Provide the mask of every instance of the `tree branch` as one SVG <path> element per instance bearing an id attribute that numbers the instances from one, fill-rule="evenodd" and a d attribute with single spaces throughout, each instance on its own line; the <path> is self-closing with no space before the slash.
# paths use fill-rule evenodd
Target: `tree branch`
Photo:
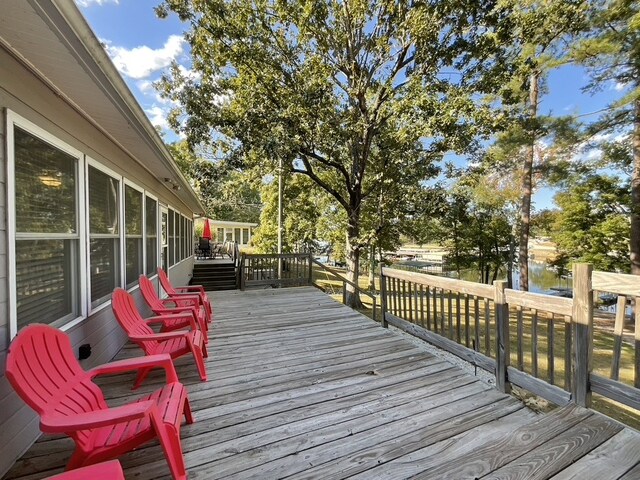
<path id="1" fill-rule="evenodd" d="M 322 188 L 328 193 L 334 197 L 342 206 L 346 212 L 350 212 L 349 204 L 337 190 L 333 188 L 316 175 L 307 159 L 303 158 L 302 157 L 302 161 L 305 166 L 305 170 L 293 168 L 291 171 L 294 173 L 302 174 L 307 176 L 313 180 L 316 184 Z"/>

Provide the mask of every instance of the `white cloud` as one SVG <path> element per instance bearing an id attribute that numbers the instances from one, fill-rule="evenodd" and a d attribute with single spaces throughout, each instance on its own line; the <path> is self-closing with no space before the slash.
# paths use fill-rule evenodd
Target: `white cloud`
<path id="1" fill-rule="evenodd" d="M 617 91 L 621 91 L 625 90 L 628 86 L 628 83 L 615 82 L 614 89 Z"/>
<path id="2" fill-rule="evenodd" d="M 86 8 L 91 6 L 94 5 L 102 6 L 103 5 L 109 3 L 119 4 L 119 0 L 75 0 L 78 6 Z"/>
<path id="3" fill-rule="evenodd" d="M 164 131 L 171 130 L 167 118 L 169 112 L 168 110 L 156 105 L 145 110 L 146 113 L 152 125 L 160 127 Z"/>
<path id="4" fill-rule="evenodd" d="M 130 49 L 107 44 L 106 49 L 113 61 L 117 69 L 123 74 L 133 79 L 140 80 L 149 77 L 152 73 L 168 66 L 183 53 L 185 41 L 182 36 L 176 35 L 171 35 L 167 40 L 162 48 L 154 50 L 147 46 L 141 46 Z"/>

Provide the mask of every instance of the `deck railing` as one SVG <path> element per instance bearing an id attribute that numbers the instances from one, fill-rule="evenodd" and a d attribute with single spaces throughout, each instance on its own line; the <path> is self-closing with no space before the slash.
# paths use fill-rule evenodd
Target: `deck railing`
<path id="1" fill-rule="evenodd" d="M 589 407 L 593 392 L 640 410 L 640 315 L 636 314 L 634 332 L 624 332 L 624 298 L 640 296 L 640 277 L 591 271 L 591 266 L 581 264 L 574 267 L 574 298 L 570 299 L 507 289 L 503 280 L 488 285 L 384 268 L 381 281 L 382 295 L 383 325 L 391 324 L 446 350 L 496 375 L 496 386 L 503 391 L 508 391 L 512 383 L 557 404 L 565 404 L 571 401 Z M 621 295 L 612 335 L 596 324 L 595 330 L 599 338 L 597 354 L 602 356 L 607 349 L 612 359 L 605 372 L 593 368 L 594 343 L 594 317 L 593 302 L 594 290 Z M 628 373 L 630 361 L 634 372 L 632 382 Z M 620 381 L 619 372 L 623 363 L 624 378 Z M 633 342 L 624 340 L 625 334 L 628 340 L 633 334 Z M 620 358 L 633 360 L 623 362 Z"/>
<path id="2" fill-rule="evenodd" d="M 308 253 L 294 254 L 247 254 L 241 253 L 240 258 L 239 274 L 241 291 L 246 288 L 259 286 L 284 287 L 311 285 L 312 268 L 311 264 L 312 258 Z"/>
<path id="3" fill-rule="evenodd" d="M 335 282 L 340 285 L 339 292 L 342 297 L 342 303 L 346 305 L 347 285 L 351 286 L 359 295 L 367 297 L 371 303 L 371 316 L 373 320 L 377 320 L 377 309 L 378 301 L 375 294 L 361 288 L 353 282 L 347 279 L 337 271 L 313 259 L 312 258 L 312 263 L 322 272 L 327 276 L 327 281 L 322 282 L 318 279 L 313 280 L 313 285 L 327 293 L 335 293 L 335 291 L 331 285 Z"/>

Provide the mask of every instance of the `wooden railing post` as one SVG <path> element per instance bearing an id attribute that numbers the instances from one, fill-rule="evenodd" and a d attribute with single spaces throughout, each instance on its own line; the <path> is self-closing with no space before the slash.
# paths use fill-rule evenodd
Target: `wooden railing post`
<path id="1" fill-rule="evenodd" d="M 381 303 L 381 323 L 384 328 L 388 328 L 388 323 L 386 319 L 387 302 L 386 293 L 386 279 L 383 272 L 383 270 L 381 267 L 380 276 L 380 281 Z M 375 302 L 374 307 L 375 309 Z"/>
<path id="2" fill-rule="evenodd" d="M 592 264 L 573 264 L 573 304 L 572 327 L 573 346 L 572 351 L 572 401 L 583 407 L 589 408 L 591 401 L 591 391 L 589 378 L 592 368 L 593 336 L 593 301 L 592 278 Z"/>
<path id="3" fill-rule="evenodd" d="M 509 324 L 509 312 L 505 297 L 506 280 L 493 281 L 495 290 L 494 297 L 496 316 L 496 386 L 499 391 L 506 393 L 510 393 L 511 389 L 511 385 L 508 379 L 508 375 L 507 370 L 510 363 Z"/>
<path id="4" fill-rule="evenodd" d="M 245 258 L 246 258 L 244 254 L 241 255 L 241 256 L 239 268 L 239 273 L 238 271 L 240 282 L 240 290 L 244 292 L 246 285 L 245 286 L 246 281 L 246 278 L 244 270 L 245 262 Z"/>
<path id="5" fill-rule="evenodd" d="M 309 253 L 308 258 L 308 266 L 309 270 L 308 275 L 308 285 L 313 285 L 313 258 L 312 253 Z"/>

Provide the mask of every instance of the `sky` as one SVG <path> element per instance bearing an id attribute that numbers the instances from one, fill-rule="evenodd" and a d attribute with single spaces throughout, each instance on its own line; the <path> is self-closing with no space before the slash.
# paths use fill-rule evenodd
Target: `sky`
<path id="1" fill-rule="evenodd" d="M 165 19 L 157 19 L 154 10 L 161 0 L 75 0 L 78 6 L 97 36 L 101 41 L 131 90 L 153 124 L 160 127 L 167 142 L 177 141 L 178 137 L 168 127 L 166 116 L 172 105 L 157 94 L 152 83 L 158 80 L 174 59 L 181 65 L 189 65 L 188 46 L 182 36 L 187 27 L 172 13 Z M 548 93 L 543 96 L 539 110 L 541 114 L 565 115 L 570 114 L 582 115 L 585 120 L 597 117 L 588 113 L 599 111 L 620 95 L 620 86 L 612 85 L 594 95 L 581 91 L 587 81 L 585 70 L 575 66 L 566 66 L 552 72 L 548 79 Z M 534 196 L 534 209 L 553 208 L 553 190 L 541 187 Z"/>

